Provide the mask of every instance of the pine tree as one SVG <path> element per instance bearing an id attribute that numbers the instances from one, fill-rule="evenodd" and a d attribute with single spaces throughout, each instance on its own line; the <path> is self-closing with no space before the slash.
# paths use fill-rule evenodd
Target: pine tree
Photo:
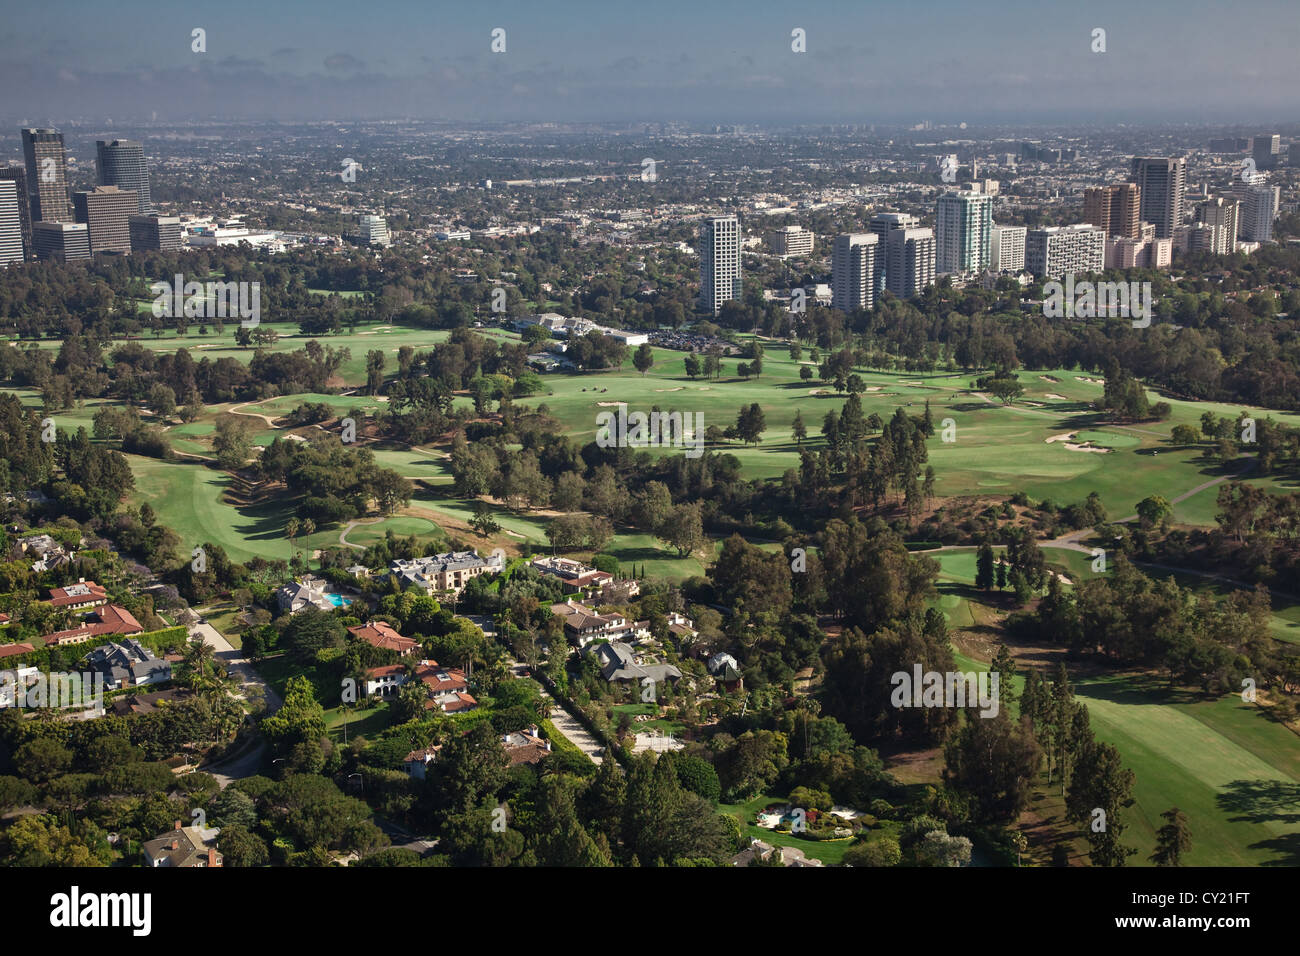
<path id="1" fill-rule="evenodd" d="M 990 671 L 999 674 L 999 695 L 1001 704 L 1009 711 L 1014 706 L 1017 696 L 1014 687 L 1014 680 L 1017 675 L 1018 671 L 1014 658 L 1004 643 L 999 643 L 998 647 L 990 666 Z"/>
<path id="2" fill-rule="evenodd" d="M 977 557 L 977 570 L 975 584 L 978 589 L 988 591 L 992 588 L 994 581 L 994 554 L 990 545 L 986 542 L 980 546 Z"/>
<path id="3" fill-rule="evenodd" d="M 1157 844 L 1155 850 L 1149 859 L 1158 866 L 1180 866 L 1182 856 L 1191 846 L 1191 834 L 1185 814 L 1176 806 L 1160 815 L 1168 822 L 1157 831 Z"/>

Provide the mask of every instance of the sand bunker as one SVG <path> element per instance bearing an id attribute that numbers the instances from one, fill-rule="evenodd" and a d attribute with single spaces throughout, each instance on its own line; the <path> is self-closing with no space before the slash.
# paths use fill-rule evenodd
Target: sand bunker
<path id="1" fill-rule="evenodd" d="M 1076 380 L 1095 385 L 1105 385 L 1104 380 L 1079 376 L 1075 376 Z"/>
<path id="2" fill-rule="evenodd" d="M 1040 408 L 1044 407 L 1043 403 L 1034 402 L 1030 401 L 1021 401 L 1024 405 L 1036 408 Z"/>
<path id="3" fill-rule="evenodd" d="M 684 386 L 673 387 L 675 388 L 663 389 L 655 389 L 656 392 L 673 392 L 681 390 L 684 390 Z"/>
<path id="4" fill-rule="evenodd" d="M 1070 401 L 1067 397 L 1059 394 L 1053 393 L 1047 393 L 1046 397 L 1049 399 L 1065 401 Z"/>
<path id="5" fill-rule="evenodd" d="M 885 386 L 869 386 L 865 388 L 865 392 L 877 392 L 882 390 Z"/>
<path id="6" fill-rule="evenodd" d="M 626 402 L 618 401 L 604 401 L 596 403 L 599 407 L 611 407 L 623 406 L 627 404 Z"/>
<path id="7" fill-rule="evenodd" d="M 1080 452 L 1103 453 L 1111 453 L 1113 449 L 1095 445 L 1092 441 L 1076 442 L 1077 432 L 1069 432 L 1047 438 L 1044 443 L 1062 442 L 1067 450 Z"/>
<path id="8" fill-rule="evenodd" d="M 1054 383 L 1059 383 L 1061 379 L 1048 375 L 1042 375 L 1039 377 L 1043 380 Z"/>

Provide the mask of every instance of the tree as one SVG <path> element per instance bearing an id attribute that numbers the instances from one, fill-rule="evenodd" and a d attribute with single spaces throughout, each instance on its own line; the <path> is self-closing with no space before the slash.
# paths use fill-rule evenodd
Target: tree
<path id="1" fill-rule="evenodd" d="M 256 428 L 255 424 L 247 417 L 224 413 L 216 419 L 213 441 L 213 448 L 217 456 L 218 463 L 223 469 L 232 470 L 242 468 L 252 454 L 252 441 Z"/>
<path id="2" fill-rule="evenodd" d="M 982 823 L 1006 824 L 1012 822 L 1028 804 L 1035 775 L 1041 760 L 1041 752 L 1031 733 L 1011 721 L 1006 708 L 1000 707 L 995 717 L 979 716 L 967 719 L 964 727 L 945 746 L 945 780 L 973 798 L 975 819 Z M 1005 675 L 999 682 L 999 690 L 1008 682 Z"/>
<path id="3" fill-rule="evenodd" d="M 799 376 L 801 380 L 805 382 L 809 381 L 814 377 L 814 373 L 811 367 L 807 365 L 801 365 L 799 372 Z"/>
<path id="4" fill-rule="evenodd" d="M 502 528 L 494 517 L 490 508 L 483 501 L 475 501 L 473 512 L 468 524 L 478 535 L 486 537 L 499 533 Z M 533 326 L 529 328 L 537 328 L 541 326 Z"/>
<path id="5" fill-rule="evenodd" d="M 1165 526 L 1173 513 L 1173 509 L 1169 502 L 1161 495 L 1153 495 L 1145 498 L 1136 505 L 1136 512 L 1145 527 Z"/>
<path id="6" fill-rule="evenodd" d="M 1183 854 L 1191 848 L 1191 836 L 1186 815 L 1176 806 L 1160 814 L 1166 822 L 1157 832 L 1157 842 L 1155 850 L 1149 859 L 1158 866 L 1180 866 Z"/>
<path id="7" fill-rule="evenodd" d="M 795 440 L 797 445 L 801 445 L 803 440 L 807 439 L 807 430 L 802 418 L 801 412 L 797 411 L 792 426 L 792 436 Z"/>
<path id="8" fill-rule="evenodd" d="M 300 530 L 300 523 L 298 517 L 290 517 L 286 522 L 284 532 L 285 536 L 291 543 L 291 559 L 296 548 L 296 539 Z"/>
<path id="9" fill-rule="evenodd" d="M 747 409 L 741 409 L 737 419 L 736 430 L 739 437 L 747 444 L 758 444 L 761 440 L 761 436 L 766 427 L 764 414 L 760 406 L 756 403 L 752 403 Z"/>
<path id="10" fill-rule="evenodd" d="M 896 866 L 901 862 L 902 854 L 898 841 L 894 838 L 886 835 L 879 838 L 854 844 L 845 853 L 843 859 L 844 865 L 855 867 L 889 867 Z"/>
<path id="11" fill-rule="evenodd" d="M 689 378 L 694 379 L 698 377 L 701 373 L 701 361 L 698 355 L 691 353 L 684 357 L 684 365 L 685 371 Z"/>
<path id="12" fill-rule="evenodd" d="M 638 346 L 633 355 L 633 362 L 634 366 L 643 376 L 654 364 L 654 353 L 652 347 L 647 343 Z"/>
<path id="13" fill-rule="evenodd" d="M 302 521 L 300 526 L 301 532 L 307 541 L 307 553 L 309 562 L 311 557 L 311 550 L 310 539 L 316 528 L 315 520 L 308 518 Z"/>
<path id="14" fill-rule="evenodd" d="M 986 542 L 980 545 L 977 555 L 977 571 L 975 579 L 975 584 L 978 589 L 985 591 L 991 590 L 994 584 L 994 553 L 991 546 Z"/>
<path id="15" fill-rule="evenodd" d="M 703 547 L 707 540 L 703 528 L 701 512 L 699 503 L 676 505 L 655 535 L 677 549 L 679 557 L 684 557 L 699 548 Z"/>
<path id="16" fill-rule="evenodd" d="M 972 844 L 968 838 L 952 836 L 942 830 L 934 830 L 925 834 L 921 841 L 913 847 L 913 853 L 918 865 L 937 867 L 960 867 L 970 863 Z"/>
<path id="17" fill-rule="evenodd" d="M 370 395 L 377 395 L 382 388 L 384 379 L 385 356 L 383 350 L 371 350 L 367 352 L 366 360 L 367 388 Z"/>

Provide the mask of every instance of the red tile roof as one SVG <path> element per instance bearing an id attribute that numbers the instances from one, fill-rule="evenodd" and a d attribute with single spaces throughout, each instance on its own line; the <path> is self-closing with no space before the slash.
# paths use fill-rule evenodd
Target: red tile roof
<path id="1" fill-rule="evenodd" d="M 107 594 L 105 589 L 92 581 L 87 582 L 69 585 L 67 587 L 51 589 L 50 605 L 57 607 L 76 606 L 91 603 L 107 601 Z"/>
<path id="2" fill-rule="evenodd" d="M 416 640 L 403 636 L 387 622 L 381 621 L 371 621 L 364 625 L 347 628 L 350 634 L 378 648 L 394 650 L 401 654 L 406 654 L 411 652 L 420 645 Z"/>
<path id="3" fill-rule="evenodd" d="M 143 628 L 137 619 L 126 609 L 116 605 L 107 605 L 97 609 L 92 616 L 96 619 L 93 623 L 87 623 L 78 627 L 52 633 L 42 638 L 46 645 L 69 643 L 95 636 L 114 634 L 125 635 L 135 635 L 143 632 Z"/>
<path id="4" fill-rule="evenodd" d="M 17 644 L 0 645 L 0 658 L 5 658 L 29 653 L 35 650 L 34 646 L 28 643 L 15 643 Z"/>

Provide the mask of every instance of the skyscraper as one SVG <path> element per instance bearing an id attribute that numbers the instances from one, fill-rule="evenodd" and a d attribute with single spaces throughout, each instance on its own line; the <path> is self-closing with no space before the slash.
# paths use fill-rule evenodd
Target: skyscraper
<path id="1" fill-rule="evenodd" d="M 1233 184 L 1233 196 L 1242 204 L 1238 220 L 1238 239 L 1251 242 L 1268 242 L 1272 240 L 1272 227 L 1280 207 L 1280 187 L 1270 186 L 1262 174 L 1255 174 Z"/>
<path id="2" fill-rule="evenodd" d="M 32 222 L 70 222 L 73 218 L 71 206 L 68 199 L 66 161 L 63 134 L 53 129 L 28 128 L 22 130 L 22 135 Z"/>
<path id="3" fill-rule="evenodd" d="M 1134 157 L 1131 163 L 1131 179 L 1140 189 L 1140 219 L 1155 225 L 1157 238 L 1172 238 L 1176 227 L 1182 225 L 1186 175 L 1186 158 L 1162 158 Z"/>
<path id="4" fill-rule="evenodd" d="M 877 251 L 878 271 L 883 271 L 883 280 L 877 283 L 899 298 L 912 298 L 935 281 L 935 241 L 933 229 L 920 227 L 918 218 L 909 214 L 895 213 L 879 213 L 870 222 L 870 230 L 879 236 L 885 249 Z"/>
<path id="5" fill-rule="evenodd" d="M 936 271 L 941 274 L 957 274 L 977 272 L 986 267 L 991 226 L 992 197 L 972 191 L 942 194 L 938 200 L 936 210 Z"/>
<path id="6" fill-rule="evenodd" d="M 97 141 L 97 163 L 98 185 L 115 186 L 123 190 L 134 190 L 137 194 L 137 214 L 148 215 L 152 210 L 148 170 L 142 146 L 139 142 L 124 140 L 115 140 L 111 142 Z"/>
<path id="7" fill-rule="evenodd" d="M 1237 237 L 1239 229 L 1240 203 L 1236 200 L 1223 197 L 1216 197 L 1199 204 L 1196 211 L 1197 221 L 1204 224 L 1212 232 L 1206 238 L 1208 245 L 1207 251 L 1219 254 L 1229 254 L 1235 251 Z"/>
<path id="8" fill-rule="evenodd" d="M 1007 226 L 994 224 L 991 230 L 989 246 L 989 268 L 994 271 L 1022 271 L 1025 267 L 1025 248 L 1027 228 L 1022 226 Z"/>
<path id="9" fill-rule="evenodd" d="M 86 260 L 91 258 L 88 227 L 82 223 L 56 222 L 35 222 L 33 226 L 33 245 L 37 258 L 43 260 L 53 259 L 61 261 Z"/>
<path id="10" fill-rule="evenodd" d="M 1083 218 L 1086 223 L 1096 226 L 1108 237 L 1115 236 L 1130 238 L 1140 238 L 1140 187 L 1133 182 L 1085 189 Z"/>
<path id="11" fill-rule="evenodd" d="M 0 184 L 0 266 L 6 266 L 13 262 L 23 262 L 25 257 L 20 207 L 25 204 L 26 196 L 20 196 L 17 182 L 11 179 L 1 179 Z"/>
<path id="12" fill-rule="evenodd" d="M 700 271 L 701 283 L 700 308 L 716 315 L 725 301 L 741 301 L 743 295 L 741 253 L 741 234 L 739 220 L 735 215 L 708 218 L 702 226 L 699 239 Z"/>
<path id="13" fill-rule="evenodd" d="M 359 229 L 358 240 L 360 244 L 385 247 L 391 245 L 391 240 L 386 220 L 384 217 L 376 215 L 361 215 L 359 222 Z"/>
<path id="14" fill-rule="evenodd" d="M 34 259 L 32 243 L 32 222 L 30 212 L 30 204 L 25 167 L 21 166 L 0 166 L 0 182 L 11 181 L 15 183 L 19 209 L 21 235 L 25 259 Z"/>
<path id="15" fill-rule="evenodd" d="M 782 258 L 793 256 L 808 255 L 812 254 L 814 243 L 814 234 L 800 225 L 789 225 L 776 230 L 769 234 L 769 245 L 773 254 Z"/>
<path id="16" fill-rule="evenodd" d="M 1102 272 L 1105 262 L 1105 237 L 1101 230 L 1089 224 L 1048 227 L 1027 231 L 1025 265 L 1027 270 L 1044 277 L 1058 279 L 1069 273 L 1078 274 Z"/>
<path id="17" fill-rule="evenodd" d="M 848 313 L 856 309 L 870 309 L 874 307 L 879 271 L 877 263 L 879 236 L 873 233 L 840 234 L 834 241 L 832 257 L 832 307 Z"/>
<path id="18" fill-rule="evenodd" d="M 160 250 L 179 250 L 182 246 L 182 235 L 179 217 L 170 217 L 151 215 L 132 215 L 129 219 L 129 230 L 131 251 Z"/>
<path id="19" fill-rule="evenodd" d="M 1267 170 L 1275 167 L 1280 153 L 1280 136 L 1276 134 L 1263 134 L 1252 137 L 1251 152 L 1257 169 Z"/>
<path id="20" fill-rule="evenodd" d="M 129 219 L 135 214 L 138 202 L 135 192 L 131 190 L 121 190 L 114 186 L 98 186 L 91 190 L 74 193 L 74 203 L 77 221 L 87 224 L 92 255 L 107 252 L 121 253 L 131 252 Z"/>

